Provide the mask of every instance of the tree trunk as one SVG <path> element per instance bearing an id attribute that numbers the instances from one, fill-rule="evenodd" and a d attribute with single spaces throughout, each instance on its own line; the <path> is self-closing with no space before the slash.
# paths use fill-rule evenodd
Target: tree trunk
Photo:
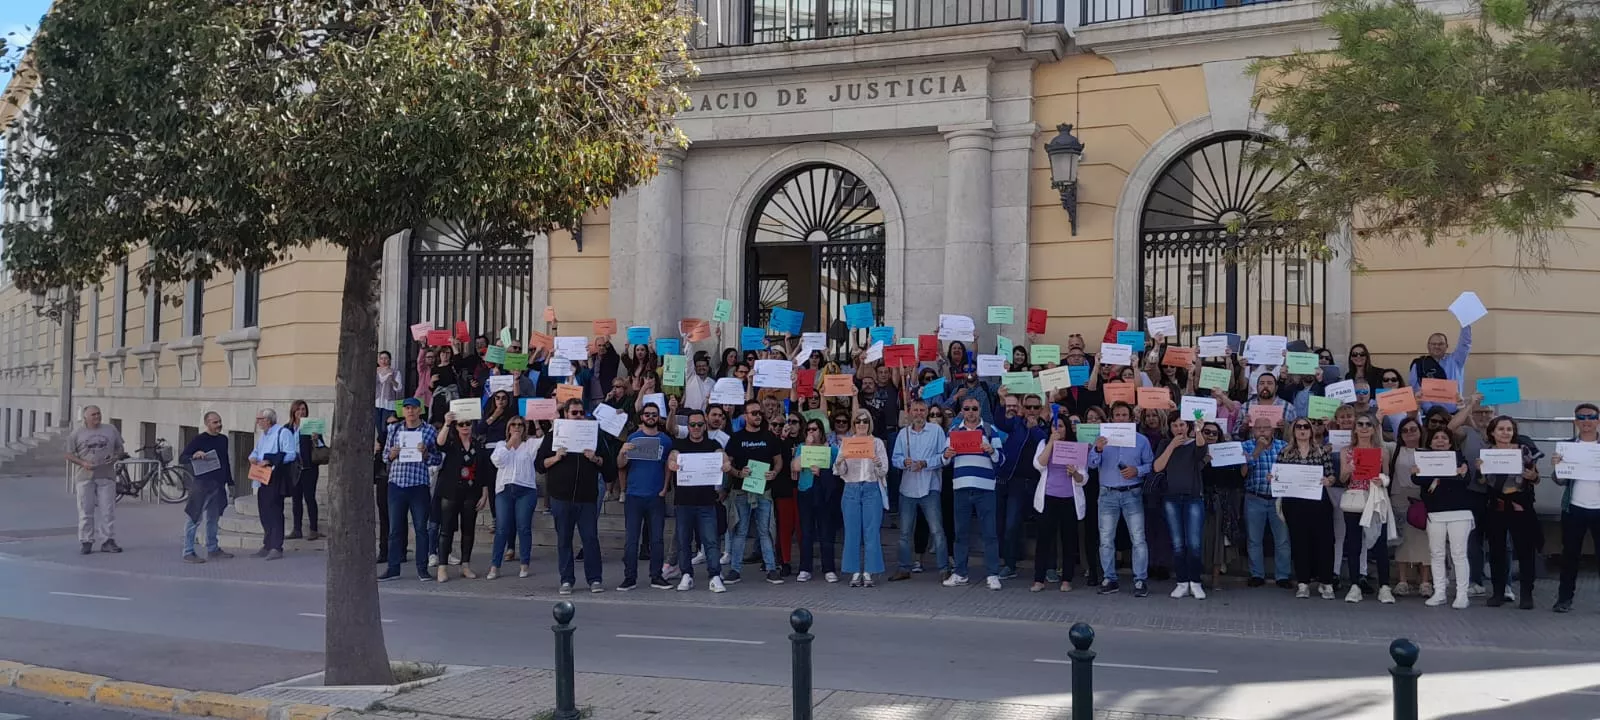
<path id="1" fill-rule="evenodd" d="M 366 433 L 372 425 L 377 335 L 377 284 L 383 239 L 357 241 L 347 250 L 336 374 L 335 402 L 328 493 L 330 503 L 328 548 L 326 566 L 325 685 L 389 685 L 393 680 L 383 633 L 375 570 L 375 511 L 373 488 L 373 436 Z"/>

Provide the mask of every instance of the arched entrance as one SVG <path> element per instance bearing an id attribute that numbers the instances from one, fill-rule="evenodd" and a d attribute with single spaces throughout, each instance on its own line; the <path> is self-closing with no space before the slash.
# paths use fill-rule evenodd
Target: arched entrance
<path id="1" fill-rule="evenodd" d="M 1326 335 L 1326 264 L 1298 250 L 1275 250 L 1236 261 L 1236 250 L 1252 240 L 1283 231 L 1266 217 L 1260 198 L 1289 179 L 1283 174 L 1258 168 L 1245 159 L 1256 146 L 1271 140 L 1255 133 L 1236 132 L 1206 137 L 1168 163 L 1150 188 L 1141 211 L 1139 231 L 1139 312 L 1143 317 L 1176 316 L 1180 337 L 1173 341 L 1188 345 L 1201 335 L 1228 332 L 1242 335 L 1271 334 L 1304 340 L 1313 346 L 1322 346 Z"/>
<path id="2" fill-rule="evenodd" d="M 846 352 L 847 344 L 858 344 L 866 338 L 866 330 L 848 331 L 844 319 L 844 306 L 856 303 L 872 302 L 875 317 L 882 318 L 885 288 L 885 217 L 874 194 L 857 175 L 834 165 L 817 163 L 797 167 L 774 179 L 756 203 L 746 232 L 744 322 L 751 327 L 766 327 L 773 307 L 784 307 L 805 312 L 805 330 L 828 332 L 830 354 Z"/>
<path id="3" fill-rule="evenodd" d="M 407 291 L 406 326 L 426 321 L 440 328 L 453 327 L 455 322 L 466 321 L 471 334 L 495 336 L 502 327 L 510 327 L 517 338 L 526 338 L 542 308 L 534 308 L 533 279 L 536 253 L 526 246 L 484 250 L 472 237 L 472 233 L 452 223 L 435 222 L 412 232 L 409 250 L 409 280 Z M 419 348 L 418 342 L 409 341 L 407 358 L 414 358 Z M 410 382 L 415 382 L 415 368 L 408 362 Z"/>

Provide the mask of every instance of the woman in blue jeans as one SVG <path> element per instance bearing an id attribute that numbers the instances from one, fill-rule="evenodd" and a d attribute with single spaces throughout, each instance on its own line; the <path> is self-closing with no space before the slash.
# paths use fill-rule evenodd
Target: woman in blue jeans
<path id="1" fill-rule="evenodd" d="M 872 574 L 885 572 L 881 533 L 882 516 L 887 509 L 887 491 L 885 487 L 888 469 L 888 455 L 882 440 L 874 436 L 872 417 L 868 411 L 859 407 L 859 399 L 852 413 L 852 431 L 843 442 L 832 469 L 843 481 L 844 550 L 841 564 L 843 572 L 852 574 L 850 587 L 875 587 Z M 870 458 L 848 458 L 850 447 L 858 442 L 870 446 Z"/>
<path id="2" fill-rule="evenodd" d="M 1205 514 L 1204 489 L 1202 470 L 1207 460 L 1208 435 L 1204 433 L 1192 436 L 1191 424 L 1180 417 L 1174 417 L 1169 424 L 1171 438 L 1153 463 L 1152 471 L 1165 474 L 1164 511 L 1172 542 L 1174 570 L 1177 582 L 1172 598 L 1192 597 L 1206 599 L 1201 580 L 1203 573 L 1203 534 Z"/>
<path id="3" fill-rule="evenodd" d="M 506 422 L 506 440 L 492 453 L 491 462 L 497 469 L 495 502 L 497 506 L 494 547 L 487 579 L 497 579 L 507 549 L 511 547 L 513 531 L 520 543 L 520 559 L 519 578 L 528 578 L 530 573 L 533 516 L 538 497 L 536 459 L 543 427 L 514 415 Z M 533 425 L 535 434 L 530 438 L 527 425 Z"/>

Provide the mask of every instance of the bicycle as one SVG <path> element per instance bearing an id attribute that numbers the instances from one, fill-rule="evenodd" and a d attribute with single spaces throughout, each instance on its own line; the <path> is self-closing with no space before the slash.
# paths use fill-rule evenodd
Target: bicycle
<path id="1" fill-rule="evenodd" d="M 115 484 L 118 503 L 125 496 L 139 497 L 147 486 L 151 486 L 160 502 L 174 504 L 185 502 L 188 498 L 193 479 L 191 471 L 181 465 L 172 464 L 174 452 L 172 446 L 163 439 L 158 438 L 155 444 L 137 450 L 140 457 L 123 459 L 116 462 Z"/>

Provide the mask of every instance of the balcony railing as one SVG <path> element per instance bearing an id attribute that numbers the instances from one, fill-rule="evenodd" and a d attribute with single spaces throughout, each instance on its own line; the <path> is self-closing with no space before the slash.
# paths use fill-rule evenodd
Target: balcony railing
<path id="1" fill-rule="evenodd" d="M 1281 0 L 1081 0 L 1081 24 L 1085 25 L 1146 17 L 1174 15 L 1285 1 Z"/>
<path id="2" fill-rule="evenodd" d="M 768 44 L 932 28 L 972 25 L 1004 21 L 1025 20 L 1037 23 L 1058 23 L 1063 21 L 1065 4 L 1072 0 L 694 0 L 695 8 L 705 23 L 693 34 L 692 45 L 698 48 Z"/>

